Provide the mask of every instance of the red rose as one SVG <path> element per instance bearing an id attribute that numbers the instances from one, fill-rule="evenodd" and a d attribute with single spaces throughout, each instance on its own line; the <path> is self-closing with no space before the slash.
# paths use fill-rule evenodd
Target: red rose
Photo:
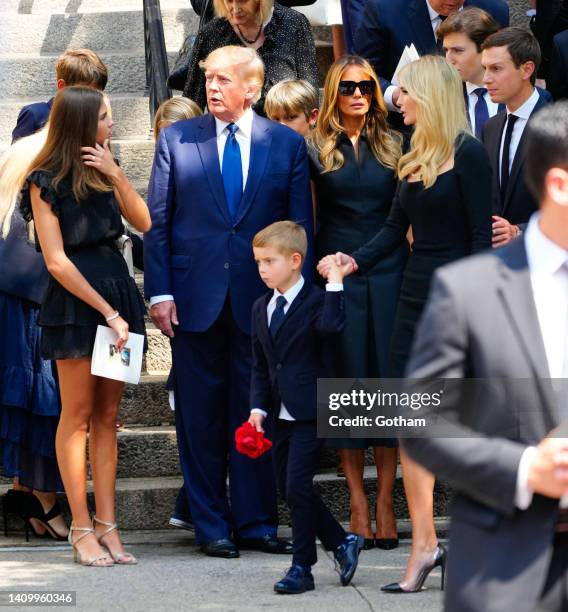
<path id="1" fill-rule="evenodd" d="M 247 421 L 235 430 L 235 439 L 237 451 L 253 459 L 258 458 L 272 447 L 272 442 L 265 437 L 263 432 L 259 432 Z"/>

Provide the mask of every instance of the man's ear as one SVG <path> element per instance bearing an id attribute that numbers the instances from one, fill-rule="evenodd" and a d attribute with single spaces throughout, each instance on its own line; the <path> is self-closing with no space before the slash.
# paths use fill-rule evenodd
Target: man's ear
<path id="1" fill-rule="evenodd" d="M 535 72 L 536 71 L 536 67 L 535 63 L 531 60 L 528 61 L 521 65 L 521 69 L 523 73 L 523 79 L 526 80 L 530 80 L 532 76 Z"/>

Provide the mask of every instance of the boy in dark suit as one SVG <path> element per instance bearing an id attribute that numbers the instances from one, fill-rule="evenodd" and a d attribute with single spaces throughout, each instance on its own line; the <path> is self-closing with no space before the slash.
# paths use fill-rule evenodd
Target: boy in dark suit
<path id="1" fill-rule="evenodd" d="M 330 271 L 325 293 L 318 287 L 305 284 L 301 271 L 307 248 L 307 237 L 303 228 L 290 220 L 272 223 L 253 238 L 254 255 L 262 280 L 273 291 L 254 302 L 252 313 L 253 362 L 251 384 L 251 413 L 249 421 L 260 432 L 268 411 L 272 411 L 273 463 L 278 487 L 290 507 L 292 519 L 293 545 L 292 565 L 284 578 L 275 584 L 274 589 L 277 593 L 295 594 L 315 589 L 311 566 L 317 562 L 316 535 L 327 550 L 333 550 L 340 572 L 341 584 L 345 586 L 351 581 L 357 566 L 359 553 L 363 545 L 363 538 L 354 534 L 347 534 L 325 505 L 312 485 L 322 441 L 317 439 L 317 378 L 325 376 L 322 346 L 326 337 L 342 332 L 344 325 L 343 271 L 335 265 Z"/>

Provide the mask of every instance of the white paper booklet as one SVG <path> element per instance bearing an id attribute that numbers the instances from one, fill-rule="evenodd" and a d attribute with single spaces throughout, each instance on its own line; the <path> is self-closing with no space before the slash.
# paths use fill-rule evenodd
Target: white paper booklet
<path id="1" fill-rule="evenodd" d="M 141 372 L 144 342 L 144 335 L 129 332 L 128 340 L 124 347 L 119 351 L 115 347 L 117 336 L 115 331 L 106 326 L 98 325 L 93 352 L 91 366 L 91 374 L 135 384 L 139 382 Z"/>
<path id="2" fill-rule="evenodd" d="M 409 46 L 405 46 L 405 47 L 391 81 L 392 84 L 397 86 L 400 84 L 398 79 L 398 75 L 403 68 L 410 63 L 419 59 L 419 55 L 415 47 L 414 42 Z"/>

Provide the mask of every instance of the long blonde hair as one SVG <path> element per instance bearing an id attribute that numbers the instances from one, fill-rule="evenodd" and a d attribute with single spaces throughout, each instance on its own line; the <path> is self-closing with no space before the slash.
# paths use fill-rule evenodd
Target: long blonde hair
<path id="1" fill-rule="evenodd" d="M 109 179 L 93 167 L 86 166 L 83 162 L 81 148 L 85 146 L 95 147 L 100 106 L 104 99 L 103 94 L 93 88 L 76 86 L 62 88 L 56 96 L 50 113 L 49 128 L 45 144 L 31 165 L 30 172 L 37 170 L 44 170 L 54 173 L 53 185 L 55 189 L 64 178 L 70 179 L 74 196 L 79 200 L 84 199 L 90 190 L 99 191 L 112 191 L 113 187 Z"/>
<path id="2" fill-rule="evenodd" d="M 6 238 L 10 230 L 12 217 L 19 198 L 20 192 L 29 174 L 31 163 L 45 144 L 49 127 L 46 125 L 36 133 L 18 140 L 4 153 L 0 161 L 0 234 L 2 238 Z"/>
<path id="3" fill-rule="evenodd" d="M 463 83 L 455 67 L 440 56 L 424 56 L 405 67 L 401 72 L 399 77 L 401 85 L 416 103 L 416 123 L 411 139 L 409 152 L 400 158 L 398 166 L 398 176 L 400 180 L 413 175 L 423 182 L 425 189 L 435 185 L 440 167 L 449 159 L 455 149 L 458 136 L 471 131 L 467 121 L 463 93 Z"/>
<path id="4" fill-rule="evenodd" d="M 366 134 L 373 154 L 380 163 L 386 167 L 396 170 L 401 153 L 401 138 L 399 134 L 388 128 L 387 121 L 387 111 L 376 74 L 369 62 L 361 57 L 353 55 L 347 55 L 335 61 L 331 66 L 325 78 L 323 98 L 312 140 L 319 153 L 319 157 L 325 172 L 336 171 L 344 165 L 344 156 L 337 147 L 337 139 L 340 134 L 346 133 L 341 121 L 338 99 L 339 84 L 346 69 L 351 66 L 359 66 L 375 83 L 375 89 L 365 121 Z"/>

